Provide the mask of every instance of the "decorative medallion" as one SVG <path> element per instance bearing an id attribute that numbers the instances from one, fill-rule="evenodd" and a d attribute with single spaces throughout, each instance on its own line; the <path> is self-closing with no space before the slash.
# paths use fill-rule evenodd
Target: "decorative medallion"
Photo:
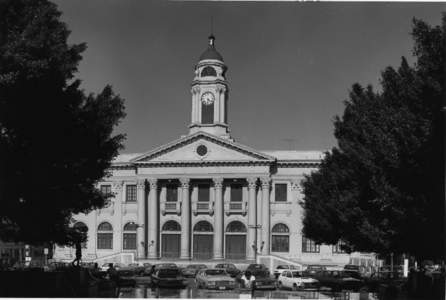
<path id="1" fill-rule="evenodd" d="M 196 148 L 196 152 L 199 156 L 204 157 L 208 152 L 208 150 L 206 146 L 204 145 L 200 145 Z"/>

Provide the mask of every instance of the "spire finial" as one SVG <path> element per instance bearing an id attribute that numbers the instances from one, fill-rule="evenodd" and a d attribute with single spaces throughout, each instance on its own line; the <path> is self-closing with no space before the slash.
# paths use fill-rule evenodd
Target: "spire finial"
<path id="1" fill-rule="evenodd" d="M 213 16 L 211 16 L 210 23 L 210 31 L 209 42 L 209 46 L 214 47 L 215 36 L 213 34 Z"/>

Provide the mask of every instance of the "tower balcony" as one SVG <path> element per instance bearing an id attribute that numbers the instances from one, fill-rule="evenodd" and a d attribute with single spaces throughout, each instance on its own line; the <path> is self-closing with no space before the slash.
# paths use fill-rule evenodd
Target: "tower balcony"
<path id="1" fill-rule="evenodd" d="M 247 207 L 248 202 L 246 201 L 225 201 L 224 204 L 224 210 L 226 214 L 226 215 L 235 214 L 240 214 L 245 216 L 247 213 Z"/>
<path id="2" fill-rule="evenodd" d="M 181 213 L 181 202 L 179 201 L 160 201 L 160 209 L 161 213 L 163 216 L 167 214 L 175 214 L 180 215 Z"/>
<path id="3" fill-rule="evenodd" d="M 210 201 L 201 201 L 203 202 L 197 201 L 192 201 L 192 212 L 195 216 L 199 214 L 206 214 L 213 215 L 214 211 L 214 203 Z"/>

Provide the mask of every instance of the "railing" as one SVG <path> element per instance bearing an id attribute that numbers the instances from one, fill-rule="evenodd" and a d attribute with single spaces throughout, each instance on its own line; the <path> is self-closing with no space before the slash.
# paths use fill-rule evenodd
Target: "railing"
<path id="1" fill-rule="evenodd" d="M 161 201 L 161 208 L 160 208 L 162 215 L 168 214 L 171 213 L 180 215 L 181 211 L 181 202 L 176 202 L 178 201 L 173 202 Z"/>
<path id="2" fill-rule="evenodd" d="M 192 204 L 192 212 L 196 215 L 200 213 L 204 214 L 208 214 L 212 215 L 214 213 L 213 202 L 205 202 L 193 201 Z"/>
<path id="3" fill-rule="evenodd" d="M 208 210 L 209 208 L 209 202 L 197 202 L 197 210 Z"/>
<path id="4" fill-rule="evenodd" d="M 226 201 L 224 204 L 224 208 L 226 215 L 235 214 L 239 214 L 246 215 L 247 211 L 247 202 L 245 201 L 240 202 L 230 201 Z"/>
<path id="5" fill-rule="evenodd" d="M 241 202 L 230 202 L 229 205 L 229 209 L 232 210 L 242 210 L 243 206 L 243 203 Z"/>

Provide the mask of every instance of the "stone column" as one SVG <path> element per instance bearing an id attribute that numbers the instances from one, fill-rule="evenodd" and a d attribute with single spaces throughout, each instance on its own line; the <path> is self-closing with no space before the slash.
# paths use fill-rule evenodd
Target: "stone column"
<path id="1" fill-rule="evenodd" d="M 253 177 L 247 179 L 248 183 L 248 233 L 247 237 L 248 241 L 247 258 L 249 260 L 254 260 L 256 256 L 255 251 L 253 247 L 255 245 L 256 229 L 256 190 L 256 186 L 257 178 Z"/>
<path id="2" fill-rule="evenodd" d="M 263 255 L 270 255 L 270 178 L 266 177 L 261 178 L 262 190 L 262 241 L 264 242 L 262 252 Z"/>
<path id="3" fill-rule="evenodd" d="M 215 195 L 214 200 L 215 198 L 215 204 L 214 227 L 214 243 L 213 241 L 214 249 L 214 259 L 223 259 L 223 249 L 224 223 L 223 192 L 223 178 L 214 178 Z"/>
<path id="4" fill-rule="evenodd" d="M 180 180 L 182 188 L 182 197 L 181 220 L 181 248 L 180 259 L 190 259 L 190 205 L 189 188 L 190 178 L 181 178 Z"/>
<path id="5" fill-rule="evenodd" d="M 114 182 L 112 186 L 112 191 L 115 195 L 113 202 L 113 207 L 112 211 L 113 217 L 112 216 L 113 224 L 113 252 L 118 253 L 122 252 L 122 205 L 125 201 L 123 199 L 124 195 L 123 190 L 123 184 L 120 180 L 119 182 Z"/>
<path id="6" fill-rule="evenodd" d="M 157 186 L 157 179 L 149 179 L 150 189 L 149 193 L 148 206 L 148 237 L 147 241 L 148 245 L 148 259 L 157 259 L 158 235 L 158 219 L 159 215 L 158 211 Z"/>
<path id="7" fill-rule="evenodd" d="M 137 185 L 137 223 L 138 227 L 137 228 L 137 248 L 138 258 L 144 258 L 145 246 L 144 248 L 145 243 L 144 224 L 144 212 L 145 206 L 144 208 L 145 188 L 145 180 L 138 180 Z"/>

